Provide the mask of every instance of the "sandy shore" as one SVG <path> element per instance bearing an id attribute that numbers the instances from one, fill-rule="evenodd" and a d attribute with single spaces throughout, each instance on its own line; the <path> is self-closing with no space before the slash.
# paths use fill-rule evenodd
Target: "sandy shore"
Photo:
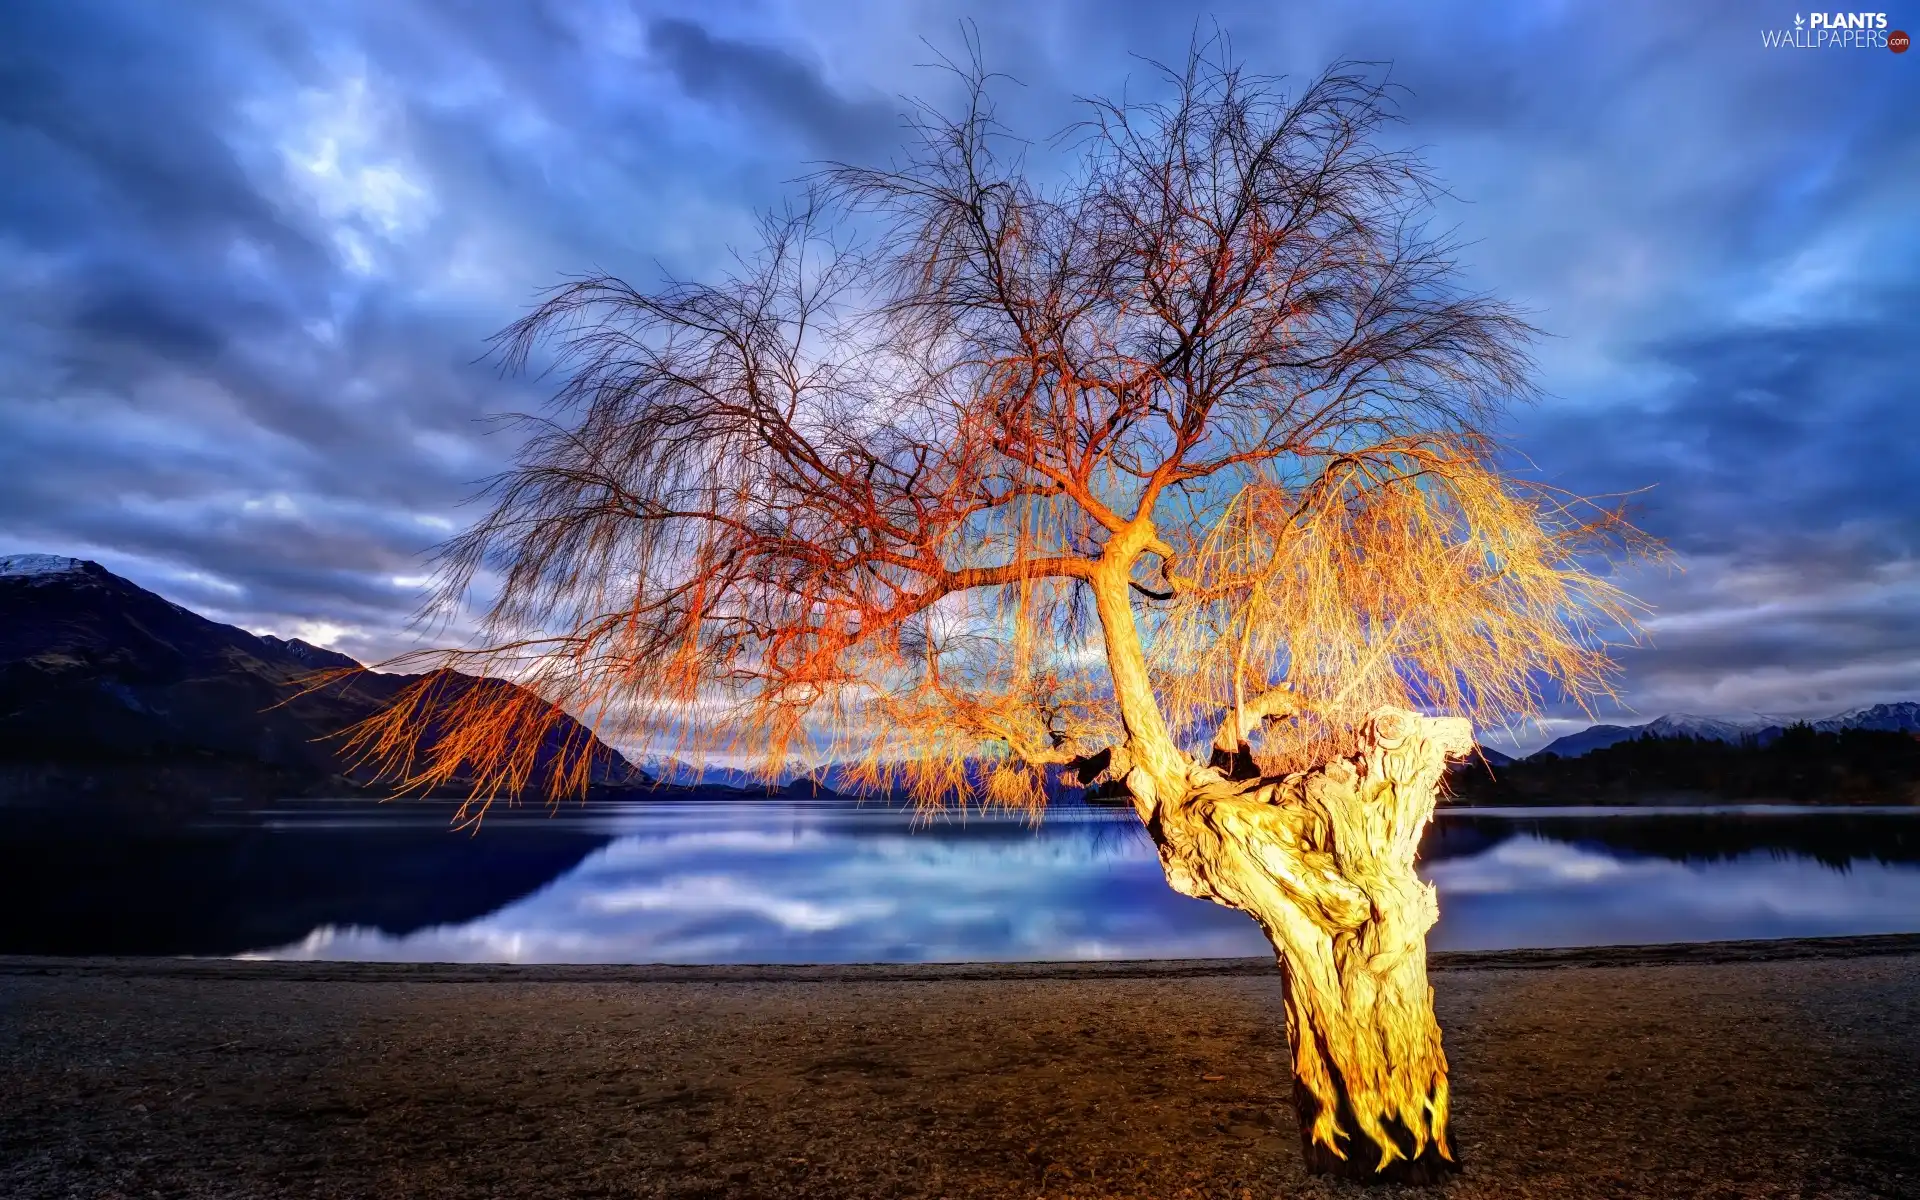
<path id="1" fill-rule="evenodd" d="M 1269 963 L 1240 961 L 939 967 L 550 968 L 0 959 L 0 1197 L 477 1197 L 1259 1197 L 1369 1194 L 1303 1177 L 1289 1104 L 1277 974 Z M 1436 956 L 1434 986 L 1454 1072 L 1456 1125 L 1468 1170 L 1443 1193 L 1455 1197 L 1920 1197 L 1920 936 L 1691 947 Z"/>

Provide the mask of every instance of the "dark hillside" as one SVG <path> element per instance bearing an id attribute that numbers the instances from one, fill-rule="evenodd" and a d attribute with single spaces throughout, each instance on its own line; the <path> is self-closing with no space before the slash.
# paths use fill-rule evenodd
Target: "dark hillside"
<path id="1" fill-rule="evenodd" d="M 1920 736 L 1895 730 L 1862 728 L 1823 730 L 1797 723 L 1765 741 L 1750 737 L 1732 743 L 1708 737 L 1643 735 L 1568 758 L 1545 752 L 1489 769 L 1478 764 L 1455 771 L 1451 785 L 1458 802 L 1488 804 L 1619 804 L 1671 802 L 1676 799 L 1815 804 L 1906 804 L 1920 802 Z"/>
<path id="2" fill-rule="evenodd" d="M 299 695 L 299 682 L 315 670 L 359 665 L 347 656 L 299 641 L 260 636 L 204 618 L 87 561 L 35 555 L 0 558 L 0 802 L 58 801 L 87 796 L 162 808 L 215 795 L 307 795 L 362 787 L 370 781 L 349 769 L 332 735 L 374 712 L 415 677 L 369 672 L 312 694 Z M 595 740 L 596 782 L 604 787 L 644 781 L 617 752 Z M 552 740 L 589 736 L 580 726 L 564 718 Z M 489 679 L 480 686 L 512 687 Z"/>

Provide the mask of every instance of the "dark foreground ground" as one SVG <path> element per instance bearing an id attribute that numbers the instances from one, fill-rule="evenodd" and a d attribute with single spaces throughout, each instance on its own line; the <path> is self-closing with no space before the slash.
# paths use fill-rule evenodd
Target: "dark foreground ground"
<path id="1" fill-rule="evenodd" d="M 0 959 L 0 1197 L 33 1197 L 1234 1197 L 1368 1195 L 1303 1177 L 1290 1109 L 1277 976 L 1270 964 L 1237 962 L 930 968 L 492 968 Z M 1920 937 L 1660 949 L 1440 957 L 1433 979 L 1454 1071 L 1456 1124 L 1468 1171 L 1442 1194 L 1454 1197 L 1920 1197 Z"/>

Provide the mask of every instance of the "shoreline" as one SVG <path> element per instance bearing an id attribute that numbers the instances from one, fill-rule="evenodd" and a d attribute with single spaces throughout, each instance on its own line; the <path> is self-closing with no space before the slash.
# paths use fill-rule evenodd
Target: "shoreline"
<path id="1" fill-rule="evenodd" d="M 298 982 L 405 983 L 929 983 L 995 981 L 1043 981 L 1164 980 L 1266 976 L 1276 971 L 1271 958 L 811 964 L 538 964 L 117 956 L 0 956 L 0 975 Z M 1920 954 L 1920 932 L 1892 934 L 1477 951 L 1430 951 L 1430 971 L 1535 970 L 1786 962 Z"/>
<path id="2" fill-rule="evenodd" d="M 273 1200 L 594 1196 L 640 1200 L 930 1200 L 1355 1198 L 1353 1187 L 1304 1176 L 1293 1110 L 1282 975 L 1267 958 L 1130 962 L 813 966 L 548 966 L 0 957 L 0 1195 Z M 1433 988 L 1453 1085 L 1452 1118 L 1465 1173 L 1440 1190 L 1365 1192 L 1465 1200 L 1863 1200 L 1920 1194 L 1920 934 L 1434 955 Z"/>

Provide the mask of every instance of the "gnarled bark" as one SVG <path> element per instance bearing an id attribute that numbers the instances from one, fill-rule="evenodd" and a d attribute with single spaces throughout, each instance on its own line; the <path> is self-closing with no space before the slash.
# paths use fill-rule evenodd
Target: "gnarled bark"
<path id="1" fill-rule="evenodd" d="M 1434 890 L 1415 875 L 1413 861 L 1449 756 L 1464 756 L 1472 746 L 1469 723 L 1386 708 L 1372 714 L 1358 755 L 1282 779 L 1239 784 L 1210 769 L 1192 773 L 1186 792 L 1156 802 L 1148 822 L 1170 884 L 1178 891 L 1244 910 L 1261 923 L 1283 969 L 1297 1111 L 1308 1169 L 1371 1181 L 1431 1182 L 1456 1169 L 1447 1124 L 1449 1094 L 1446 1064 L 1426 976 L 1425 935 L 1439 915 Z"/>

